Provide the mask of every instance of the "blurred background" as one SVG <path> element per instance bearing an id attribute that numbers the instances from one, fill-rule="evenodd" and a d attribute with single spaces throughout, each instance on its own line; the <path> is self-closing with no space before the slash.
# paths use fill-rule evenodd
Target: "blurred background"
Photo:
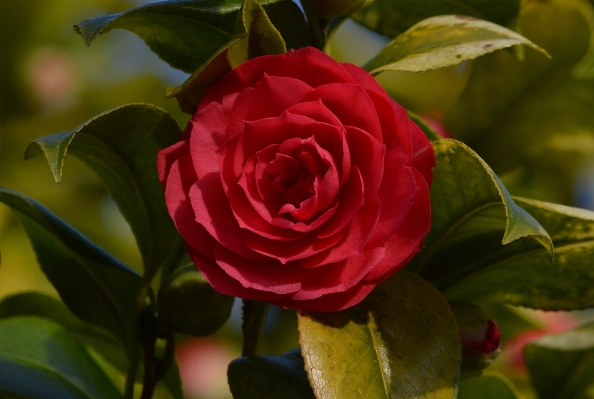
<path id="1" fill-rule="evenodd" d="M 188 75 L 171 68 L 152 53 L 140 39 L 128 31 L 116 30 L 100 38 L 88 49 L 72 28 L 74 23 L 103 14 L 119 12 L 149 1 L 135 0 L 0 0 L 0 185 L 23 193 L 39 201 L 95 242 L 138 271 L 140 260 L 131 232 L 97 177 L 81 162 L 72 156 L 66 158 L 62 183 L 55 184 L 45 159 L 38 157 L 24 162 L 23 153 L 32 140 L 45 135 L 70 130 L 94 116 L 113 107 L 134 102 L 152 103 L 168 111 L 183 128 L 189 116 L 180 113 L 176 101 L 164 98 L 165 87 L 182 83 Z M 220 332 L 211 337 L 198 339 L 180 337 L 176 353 L 187 399 L 221 399 L 230 397 L 226 379 L 226 365 L 240 354 L 240 308 L 237 300 L 232 318 Z M 383 73 L 378 79 L 390 94 L 402 105 L 422 115 L 444 135 L 456 137 L 444 124 L 447 111 L 460 97 L 471 75 L 472 65 L 464 63 L 456 67 L 421 73 Z M 593 318 L 590 312 L 579 312 L 574 314 L 537 312 L 509 307 L 488 309 L 501 326 L 504 342 L 504 354 L 497 360 L 493 370 L 503 373 L 517 383 L 525 398 L 534 397 L 528 386 L 520 350 L 525 344 L 547 333 L 561 332 Z M 594 209 L 594 159 L 588 153 L 568 170 L 559 171 L 557 163 L 544 173 L 531 174 L 524 169 L 503 169 L 502 177 L 513 193 L 534 198 Z M 23 231 L 5 205 L 0 205 L 0 299 L 14 293 L 33 290 L 57 295 L 38 267 L 35 256 Z M 348 19 L 334 35 L 328 46 L 328 52 L 338 60 L 362 65 L 389 41 Z M 260 353 L 280 354 L 298 345 L 294 313 L 272 308 Z M 594 142 L 586 141 L 577 152 L 594 151 Z"/>

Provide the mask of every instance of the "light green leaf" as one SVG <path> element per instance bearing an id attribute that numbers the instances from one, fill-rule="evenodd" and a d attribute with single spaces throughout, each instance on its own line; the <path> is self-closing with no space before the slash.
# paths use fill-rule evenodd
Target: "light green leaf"
<path id="1" fill-rule="evenodd" d="M 467 269 L 473 273 L 451 285 L 445 290 L 445 294 L 449 299 L 485 302 L 497 302 L 550 310 L 570 310 L 594 307 L 594 269 L 591 264 L 594 254 L 594 212 L 543 202 L 519 198 L 515 198 L 516 203 L 539 220 L 549 233 L 555 245 L 555 257 L 552 262 L 544 249 L 525 243 L 516 247 L 512 244 L 490 260 L 491 267 L 479 267 L 487 262 L 481 259 Z"/>
<path id="2" fill-rule="evenodd" d="M 128 361 L 120 343 L 111 335 L 104 330 L 83 322 L 67 309 L 64 303 L 57 299 L 45 294 L 34 292 L 24 292 L 5 297 L 0 303 L 0 318 L 20 316 L 35 316 L 42 317 L 57 323 L 66 328 L 71 336 L 86 347 L 89 347 L 100 354 L 111 363 L 119 368 L 124 374 L 128 369 Z"/>
<path id="3" fill-rule="evenodd" d="M 556 335 L 550 335 L 536 342 L 527 345 L 524 352 L 526 363 L 530 377 L 540 399 L 582 399 L 591 397 L 594 392 L 594 324 L 588 324 L 571 331 Z"/>
<path id="4" fill-rule="evenodd" d="M 158 179 L 156 161 L 158 151 L 178 141 L 182 132 L 172 117 L 160 108 L 147 104 L 131 104 L 109 110 L 80 125 L 71 131 L 43 137 L 32 142 L 27 149 L 25 159 L 44 153 L 56 181 L 60 182 L 64 161 L 67 151 L 83 161 L 101 178 L 134 233 L 144 263 L 145 273 L 152 275 L 165 263 L 174 262 L 185 252 L 180 238 L 167 212 L 162 188 Z"/>
<path id="5" fill-rule="evenodd" d="M 415 72 L 424 71 L 455 65 L 481 56 L 503 48 L 521 44 L 529 46 L 549 56 L 545 51 L 524 37 L 508 29 L 490 22 L 467 17 L 452 15 L 443 15 L 421 21 L 397 37 L 387 45 L 371 60 L 363 68 L 375 75 L 386 70 Z"/>
<path id="6" fill-rule="evenodd" d="M 62 326 L 50 321 L 32 317 L 16 317 L 0 320 L 0 388 L 0 392 L 36 399 L 56 399 L 61 398 L 84 399 L 109 399 L 122 397 L 106 376 L 81 345 L 76 342 Z"/>
<path id="7" fill-rule="evenodd" d="M 43 271 L 54 286 L 69 309 L 82 320 L 109 331 L 123 343 L 129 354 L 134 350 L 135 342 L 134 305 L 140 282 L 140 276 L 87 239 L 40 204 L 26 196 L 4 188 L 0 188 L 0 200 L 11 208 L 25 229 L 36 253 L 38 261 Z"/>
<path id="8" fill-rule="evenodd" d="M 360 10 L 351 16 L 358 23 L 382 35 L 394 38 L 415 24 L 427 18 L 442 15 L 464 15 L 493 22 L 499 25 L 507 26 L 518 17 L 520 10 L 520 0 L 459 0 L 455 1 L 445 0 L 371 0 Z"/>
<path id="9" fill-rule="evenodd" d="M 280 356 L 252 356 L 239 358 L 230 363 L 228 371 L 229 386 L 234 399 L 251 399 L 255 398 L 264 399 L 311 399 L 315 398 L 304 369 L 304 362 L 298 349 L 286 353 Z"/>
<path id="10" fill-rule="evenodd" d="M 484 399 L 519 399 L 520 397 L 517 390 L 509 380 L 505 376 L 498 374 L 490 373 L 478 377 L 462 380 L 459 385 L 458 399 L 475 399 L 479 398 Z"/>
<path id="11" fill-rule="evenodd" d="M 326 313 L 312 313 L 298 312 L 300 343 L 307 373 L 317 398 L 348 398 L 455 398 L 459 372 L 461 347 L 458 328 L 448 304 L 434 287 L 418 276 L 405 270 L 401 270 L 375 288 L 373 292 L 360 304 L 340 312 Z"/>

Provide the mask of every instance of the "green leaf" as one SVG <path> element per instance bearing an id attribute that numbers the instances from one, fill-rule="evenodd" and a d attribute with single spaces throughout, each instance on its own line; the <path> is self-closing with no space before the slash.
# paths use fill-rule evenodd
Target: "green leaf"
<path id="1" fill-rule="evenodd" d="M 269 18 L 272 23 L 278 30 L 286 44 L 286 49 L 298 49 L 310 45 L 310 34 L 308 25 L 304 15 L 299 7 L 291 0 L 281 0 L 263 6 Z"/>
<path id="2" fill-rule="evenodd" d="M 411 111 L 407 111 L 408 116 L 423 132 L 429 140 L 433 141 L 441 138 L 441 136 L 423 120 L 420 116 L 416 114 Z"/>
<path id="3" fill-rule="evenodd" d="M 167 212 L 162 188 L 158 179 L 156 161 L 158 151 L 178 141 L 181 131 L 172 117 L 160 108 L 147 104 L 131 104 L 109 110 L 80 125 L 71 131 L 47 136 L 37 139 L 30 144 L 25 154 L 26 160 L 43 152 L 56 181 L 60 182 L 65 155 L 67 151 L 83 161 L 101 178 L 134 233 L 143 260 L 145 273 L 152 276 L 164 263 L 176 261 L 184 251 L 181 240 Z"/>
<path id="4" fill-rule="evenodd" d="M 135 7 L 121 13 L 105 15 L 80 22 L 74 26 L 75 31 L 81 36 L 88 47 L 98 36 L 114 29 L 124 29 L 134 33 L 144 40 L 154 53 L 172 66 L 188 73 L 192 73 L 202 65 L 230 39 L 237 16 L 242 4 L 242 0 L 212 0 L 208 1 L 190 0 L 173 0 L 175 1 L 159 2 Z M 279 17 L 277 25 L 282 26 L 284 31 L 291 39 L 293 43 L 303 43 L 302 39 L 304 19 L 298 7 L 290 1 L 272 0 L 253 0 L 261 8 L 260 4 L 269 4 Z M 290 23 L 284 23 L 288 16 Z"/>
<path id="5" fill-rule="evenodd" d="M 244 38 L 243 36 L 236 36 L 222 47 L 181 85 L 172 87 L 166 87 L 166 98 L 176 98 L 182 111 L 188 114 L 194 114 L 204 94 L 222 77 L 232 70 L 232 66 L 229 60 L 228 55 L 230 47 Z"/>
<path id="6" fill-rule="evenodd" d="M 296 399 L 314 399 L 315 397 L 304 370 L 304 362 L 298 349 L 286 353 L 280 356 L 254 356 L 242 357 L 231 362 L 228 371 L 228 380 L 230 389 L 234 399 L 251 399 L 255 398 L 266 399 L 283 399 L 287 398 Z"/>
<path id="7" fill-rule="evenodd" d="M 360 10 L 351 16 L 355 21 L 372 30 L 383 35 L 393 38 L 417 23 L 427 18 L 440 15 L 464 15 L 493 22 L 499 25 L 508 26 L 520 13 L 521 0 L 460 0 L 456 1 L 444 0 L 375 0 L 369 2 Z"/>
<path id="8" fill-rule="evenodd" d="M 134 330 L 134 305 L 140 281 L 140 276 L 87 239 L 40 204 L 24 195 L 4 188 L 0 188 L 0 200 L 11 208 L 23 226 L 31 241 L 41 268 L 52 283 L 69 309 L 82 320 L 109 331 L 121 341 L 130 353 L 133 349 L 135 340 Z"/>
<path id="9" fill-rule="evenodd" d="M 254 57 L 269 54 L 281 54 L 286 52 L 285 42 L 279 32 L 274 26 L 261 6 L 256 0 L 247 0 L 242 8 L 236 24 L 235 33 L 229 41 L 223 46 L 181 85 L 176 87 L 168 87 L 166 93 L 167 98 L 176 97 L 183 112 L 190 114 L 194 114 L 204 94 L 223 76 L 242 63 Z"/>
<path id="10" fill-rule="evenodd" d="M 557 166 L 567 167 L 566 163 L 575 162 L 576 155 L 589 150 L 583 144 L 588 138 L 591 142 L 594 136 L 594 118 L 591 110 L 594 105 L 594 81 L 575 80 L 571 75 L 573 68 L 589 51 L 591 31 L 581 7 L 576 7 L 573 1 L 529 2 L 522 19 L 522 32 L 531 41 L 544 48 L 551 54 L 552 59 L 548 60 L 534 52 L 527 52 L 523 63 L 509 52 L 502 51 L 484 56 L 474 62 L 470 79 L 460 98 L 446 114 L 446 126 L 453 136 L 466 142 L 481 155 L 490 166 L 500 174 L 520 164 L 532 170 L 542 170 L 545 177 Z M 572 155 L 558 160 L 562 162 L 548 168 L 560 152 L 568 152 Z"/>
<path id="11" fill-rule="evenodd" d="M 433 141 L 437 164 L 434 170 L 434 179 L 431 189 L 432 211 L 432 227 L 424 242 L 425 248 L 410 262 L 410 267 L 443 290 L 460 279 L 474 273 L 482 273 L 484 269 L 499 263 L 502 245 L 509 244 L 521 238 L 530 237 L 536 242 L 541 244 L 550 259 L 553 253 L 553 245 L 546 231 L 531 215 L 515 204 L 505 187 L 485 162 L 473 151 L 463 143 L 449 139 Z"/>
<path id="12" fill-rule="evenodd" d="M 167 389 L 174 399 L 184 399 L 182 387 L 182 383 L 177 363 L 174 359 L 172 364 L 163 378 L 159 383 L 162 386 Z"/>
<path id="13" fill-rule="evenodd" d="M 458 328 L 448 304 L 434 287 L 418 276 L 405 270 L 401 270 L 375 288 L 373 292 L 360 304 L 340 312 L 326 313 L 310 313 L 298 312 L 300 342 L 307 372 L 316 397 L 325 398 L 455 398 L 459 372 L 461 347 Z"/>
<path id="14" fill-rule="evenodd" d="M 83 37 L 85 44 L 90 45 L 97 35 L 106 33 L 113 29 L 124 29 L 134 33 L 144 40 L 151 50 L 170 65 L 185 72 L 190 73 L 209 58 L 213 53 L 229 39 L 231 34 L 218 26 L 228 25 L 228 20 L 233 21 L 232 17 L 208 14 L 189 8 L 183 8 L 176 4 L 171 5 L 151 6 L 150 5 L 137 7 L 122 13 L 102 16 L 80 22 L 74 26 L 75 31 Z"/>
<path id="15" fill-rule="evenodd" d="M 530 377 L 540 399 L 555 399 L 560 398 L 567 399 L 590 398 L 594 389 L 594 324 L 588 324 L 571 331 L 556 335 L 550 335 L 536 342 L 527 345 L 524 352 L 526 363 Z"/>
<path id="16" fill-rule="evenodd" d="M 45 318 L 55 322 L 61 325 L 67 329 L 71 336 L 86 347 L 90 347 L 122 371 L 126 372 L 129 365 L 121 345 L 114 337 L 103 330 L 83 322 L 68 310 L 64 303 L 57 299 L 45 294 L 34 292 L 24 292 L 5 297 L 0 303 L 0 318 L 4 318 L 18 316 L 36 316 Z"/>
<path id="17" fill-rule="evenodd" d="M 63 327 L 53 322 L 37 318 L 27 318 L 16 317 L 0 320 L 0 388 L 1 392 L 37 399 L 51 399 L 64 398 L 83 399 L 118 398 L 122 397 L 81 345 L 76 342 Z"/>
<path id="18" fill-rule="evenodd" d="M 529 46 L 548 56 L 546 52 L 524 37 L 508 29 L 490 22 L 467 17 L 452 15 L 444 15 L 427 19 L 418 23 L 405 32 L 398 36 L 387 45 L 371 60 L 363 67 L 372 74 L 376 75 L 386 70 L 415 72 L 424 71 L 455 65 L 481 56 L 503 48 L 521 44 Z"/>
<path id="19" fill-rule="evenodd" d="M 503 250 L 497 257 L 491 257 L 491 267 L 480 269 L 473 264 L 475 274 L 460 280 L 445 290 L 445 296 L 453 300 L 462 300 L 486 302 L 497 302 L 550 310 L 570 310 L 594 307 L 594 270 L 591 265 L 591 261 L 594 256 L 594 212 L 543 202 L 519 198 L 515 198 L 515 202 L 540 221 L 549 233 L 555 245 L 555 258 L 551 263 L 548 253 L 543 249 L 531 243 L 526 243 Z M 481 260 L 475 263 L 486 263 Z"/>
<path id="20" fill-rule="evenodd" d="M 250 59 L 264 55 L 273 55 L 286 53 L 286 45 L 280 33 L 274 26 L 264 10 L 257 0 L 245 0 L 240 11 L 234 32 L 235 35 L 239 35 L 241 39 L 233 43 L 229 48 L 228 58 L 232 68 L 236 67 Z"/>
<path id="21" fill-rule="evenodd" d="M 473 378 L 460 381 L 459 386 L 458 399 L 474 399 L 478 398 L 485 399 L 519 399 L 520 397 L 518 391 L 508 379 L 502 375 L 490 373 L 488 374 Z"/>

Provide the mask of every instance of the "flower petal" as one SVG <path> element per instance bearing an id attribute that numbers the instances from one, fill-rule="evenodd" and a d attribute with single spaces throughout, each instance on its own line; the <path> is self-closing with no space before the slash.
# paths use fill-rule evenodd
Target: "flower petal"
<path id="1" fill-rule="evenodd" d="M 220 245 L 216 245 L 214 251 L 214 256 L 217 264 L 224 272 L 237 281 L 246 288 L 251 288 L 271 292 L 277 294 L 286 294 L 296 292 L 305 284 L 309 283 L 316 278 L 319 273 L 309 273 L 299 268 L 288 264 L 284 265 L 277 261 L 272 259 L 264 260 L 255 260 L 242 257 L 236 253 Z"/>
<path id="2" fill-rule="evenodd" d="M 356 127 L 347 126 L 346 131 L 348 142 L 351 149 L 351 162 L 358 167 L 361 173 L 364 184 L 364 196 L 365 202 L 369 202 L 376 196 L 381 184 L 384 173 L 384 157 L 386 146 L 378 141 L 366 132 Z"/>
<path id="3" fill-rule="evenodd" d="M 353 126 L 359 128 L 368 133 L 382 143 L 382 129 L 375 106 L 367 93 L 360 85 L 356 84 L 340 83 L 342 84 L 328 84 L 317 87 L 316 91 L 320 94 L 322 101 L 327 108 L 331 110 L 333 114 L 337 116 L 344 126 Z M 352 111 L 357 109 L 357 113 Z"/>
<path id="4" fill-rule="evenodd" d="M 376 197 L 375 199 L 361 208 L 344 229 L 338 230 L 344 232 L 341 240 L 327 250 L 316 255 L 311 256 L 300 261 L 300 266 L 304 268 L 313 268 L 344 260 L 350 257 L 361 255 L 365 245 L 372 234 L 380 216 L 381 206 L 381 201 Z"/>
<path id="5" fill-rule="evenodd" d="M 227 274 L 212 260 L 206 258 L 196 251 L 191 247 L 187 247 L 188 252 L 194 263 L 200 271 L 202 275 L 214 289 L 223 294 L 233 296 L 237 296 L 245 299 L 265 301 L 274 301 L 285 297 L 284 295 L 271 292 L 244 287 L 241 283 Z"/>
<path id="6" fill-rule="evenodd" d="M 186 130 L 191 128 L 190 145 L 194 168 L 199 178 L 201 178 L 207 174 L 213 172 L 218 172 L 218 163 L 216 151 L 230 138 L 227 133 L 227 128 L 228 122 L 231 118 L 230 111 L 233 103 L 237 96 L 237 92 L 224 97 L 222 105 L 216 102 L 210 103 L 199 109 L 189 122 Z"/>
<path id="7" fill-rule="evenodd" d="M 192 161 L 188 152 L 187 152 L 174 161 L 169 170 L 167 177 L 165 192 L 166 203 L 170 214 L 178 231 L 179 231 L 187 245 L 193 248 L 204 256 L 212 259 L 212 247 L 215 241 L 212 237 L 200 224 L 196 223 L 193 209 L 187 193 L 196 181 L 196 176 L 192 167 Z"/>
<path id="8" fill-rule="evenodd" d="M 274 305 L 291 309 L 298 309 L 302 311 L 319 312 L 327 312 L 343 310 L 358 304 L 375 288 L 376 283 L 367 283 L 363 282 L 343 292 L 339 292 L 332 294 L 325 295 L 319 298 L 308 300 L 297 301 L 286 299 L 270 302 Z"/>
<path id="9" fill-rule="evenodd" d="M 416 181 L 413 169 L 407 165 L 408 161 L 401 152 L 389 147 L 385 157 L 385 168 L 384 177 L 378 195 L 382 203 L 382 208 L 379 220 L 367 244 L 367 248 L 373 248 L 377 246 L 383 246 L 395 233 L 399 228 L 407 214 L 410 212 L 419 191 Z"/>
<path id="10" fill-rule="evenodd" d="M 412 207 L 398 230 L 390 239 L 386 244 L 386 257 L 366 276 L 365 280 L 378 282 L 386 278 L 404 266 L 422 247 L 422 243 L 423 239 L 429 230 L 431 219 L 429 189 L 422 175 L 417 171 L 413 169 L 417 184 L 420 190 Z"/>
<path id="11" fill-rule="evenodd" d="M 379 247 L 356 256 L 352 256 L 339 262 L 329 264 L 319 269 L 324 271 L 313 283 L 306 285 L 300 290 L 290 297 L 294 300 L 306 300 L 318 298 L 322 296 L 338 292 L 346 291 L 356 285 L 384 258 L 385 252 L 385 248 Z"/>
<path id="12" fill-rule="evenodd" d="M 218 174 L 214 173 L 210 173 L 199 180 L 190 188 L 189 196 L 195 215 L 195 220 L 203 226 L 214 239 L 226 247 L 242 256 L 257 259 L 264 259 L 264 257 L 254 252 L 245 245 L 245 238 L 247 234 L 246 230 L 241 229 L 232 211 L 226 196 L 222 188 Z"/>

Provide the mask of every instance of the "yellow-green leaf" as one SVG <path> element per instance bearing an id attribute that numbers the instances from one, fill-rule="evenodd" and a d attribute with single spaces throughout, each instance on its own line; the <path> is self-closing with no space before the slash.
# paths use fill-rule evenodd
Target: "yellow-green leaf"
<path id="1" fill-rule="evenodd" d="M 457 325 L 448 304 L 434 287 L 418 276 L 405 270 L 401 270 L 380 285 L 360 304 L 343 311 L 330 313 L 298 313 L 300 340 L 306 370 L 316 397 L 329 399 L 356 398 L 455 398 L 460 362 L 460 339 Z"/>
<path id="2" fill-rule="evenodd" d="M 387 70 L 416 72 L 430 70 L 455 65 L 478 57 L 496 50 L 521 44 L 529 46 L 548 56 L 548 53 L 524 37 L 508 29 L 490 22 L 464 16 L 444 15 L 426 19 L 418 23 L 394 39 L 371 60 L 363 67 L 374 75 Z"/>

